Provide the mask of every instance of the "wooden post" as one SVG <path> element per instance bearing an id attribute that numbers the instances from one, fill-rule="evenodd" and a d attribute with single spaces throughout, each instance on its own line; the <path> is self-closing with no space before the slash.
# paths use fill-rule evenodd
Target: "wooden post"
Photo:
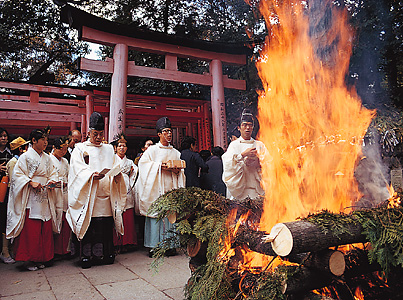
<path id="1" fill-rule="evenodd" d="M 192 129 L 192 123 L 187 123 L 186 131 L 186 135 L 189 136 L 193 136 Z"/>
<path id="2" fill-rule="evenodd" d="M 204 117 L 205 133 L 206 139 L 205 141 L 206 145 L 206 149 L 211 151 L 212 147 L 211 142 L 211 131 L 210 122 L 209 111 L 209 107 L 208 103 L 205 103 L 203 109 Z"/>
<path id="3" fill-rule="evenodd" d="M 109 118 L 107 117 L 104 118 L 104 124 L 105 122 L 104 127 L 105 125 L 104 129 L 105 127 L 104 132 L 104 138 L 107 142 L 111 142 L 112 141 L 109 137 L 109 140 L 107 140 L 108 134 L 108 129 L 110 125 L 109 124 Z"/>
<path id="4" fill-rule="evenodd" d="M 39 92 L 33 91 L 31 91 L 30 94 L 30 103 L 32 104 L 34 104 L 38 105 L 39 103 Z M 39 111 L 37 110 L 31 110 L 31 113 L 39 113 Z"/>
<path id="5" fill-rule="evenodd" d="M 88 125 L 89 127 L 89 123 L 90 117 L 93 112 L 93 96 L 91 95 L 86 95 L 86 127 L 83 129 L 82 127 L 82 132 L 84 132 L 85 130 L 86 134 L 89 130 Z"/>
<path id="6" fill-rule="evenodd" d="M 86 121 L 86 117 L 85 115 L 81 115 L 81 133 L 82 139 L 81 137 L 81 142 L 83 142 L 87 140 L 88 131 L 86 123 L 87 123 Z"/>
<path id="7" fill-rule="evenodd" d="M 212 60 L 210 63 L 210 72 L 212 76 L 211 98 L 212 118 L 214 146 L 222 146 L 225 150 L 227 147 L 227 129 L 226 114 L 225 105 L 224 90 L 222 70 L 222 62 L 218 60 Z"/>
<path id="8" fill-rule="evenodd" d="M 177 71 L 177 58 L 176 56 L 168 55 L 169 54 L 165 55 L 165 69 L 170 70 Z"/>
<path id="9" fill-rule="evenodd" d="M 203 132 L 202 120 L 198 120 L 197 122 L 197 126 L 198 130 L 197 131 L 198 133 L 196 137 L 195 136 L 197 143 L 197 151 L 204 150 Z"/>
<path id="10" fill-rule="evenodd" d="M 110 109 L 110 113 L 109 116 L 110 120 L 109 131 L 109 141 L 112 141 L 115 136 L 125 131 L 126 115 L 127 82 L 128 66 L 128 46 L 124 44 L 118 44 L 115 46 L 113 58 L 114 59 L 113 72 L 111 84 Z"/>

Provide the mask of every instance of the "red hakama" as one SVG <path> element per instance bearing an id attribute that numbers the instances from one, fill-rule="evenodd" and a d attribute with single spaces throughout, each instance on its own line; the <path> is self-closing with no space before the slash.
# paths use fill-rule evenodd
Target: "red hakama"
<path id="1" fill-rule="evenodd" d="M 119 235 L 114 229 L 114 233 L 113 240 L 114 246 L 131 245 L 137 246 L 137 234 L 135 226 L 134 215 L 135 215 L 134 208 L 130 208 L 123 212 L 122 217 L 123 217 L 124 235 Z"/>
<path id="2" fill-rule="evenodd" d="M 54 245 L 52 225 L 52 220 L 44 222 L 44 221 L 37 219 L 30 219 L 29 214 L 30 210 L 28 208 L 26 212 L 24 225 L 19 236 L 15 238 L 14 246 L 15 256 L 15 260 L 18 261 L 45 262 L 52 260 L 54 256 Z"/>
<path id="3" fill-rule="evenodd" d="M 64 255 L 70 253 L 69 248 L 69 244 L 72 232 L 70 227 L 65 216 L 66 214 L 67 213 L 63 212 L 62 221 L 62 225 L 60 234 L 54 234 L 54 254 L 60 255 Z"/>

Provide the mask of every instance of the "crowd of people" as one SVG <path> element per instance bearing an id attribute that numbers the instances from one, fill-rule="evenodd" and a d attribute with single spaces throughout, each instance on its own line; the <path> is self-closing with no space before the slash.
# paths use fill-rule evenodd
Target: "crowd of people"
<path id="1" fill-rule="evenodd" d="M 140 152 L 133 161 L 127 157 L 127 140 L 123 134 L 112 143 L 105 143 L 103 116 L 96 111 L 90 117 L 88 138 L 82 142 L 81 132 L 74 130 L 67 136 L 55 138 L 48 149 L 50 128 L 32 130 L 27 142 L 22 136 L 11 139 L 6 129 L 0 127 L 0 215 L 2 239 L 1 259 L 5 264 L 21 260 L 26 270 L 36 270 L 50 265 L 56 259 L 79 257 L 82 268 L 89 268 L 95 264 L 112 264 L 117 253 L 135 250 L 140 234 L 151 257 L 157 244 L 174 233 L 174 225 L 167 219 L 157 220 L 156 215 L 148 213 L 150 206 L 159 196 L 173 189 L 184 187 L 198 187 L 211 190 L 229 198 L 241 199 L 265 195 L 261 183 L 261 164 L 270 162 L 270 157 L 264 145 L 251 137 L 255 120 L 250 112 L 244 111 L 239 125 L 240 137 L 231 142 L 226 153 L 220 146 L 213 147 L 212 152 L 208 150 L 196 152 L 196 139 L 188 136 L 182 139 L 179 151 L 172 146 L 172 124 L 166 116 L 156 122 L 158 141 L 148 138 L 142 143 Z M 176 255 L 177 244 L 173 243 L 165 255 Z"/>

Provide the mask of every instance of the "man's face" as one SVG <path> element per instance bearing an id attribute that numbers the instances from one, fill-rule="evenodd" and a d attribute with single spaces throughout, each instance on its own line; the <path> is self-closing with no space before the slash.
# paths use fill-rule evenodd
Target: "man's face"
<path id="1" fill-rule="evenodd" d="M 90 131 L 90 142 L 96 145 L 100 145 L 102 143 L 104 136 L 104 131 L 102 130 L 94 130 L 94 129 Z"/>
<path id="2" fill-rule="evenodd" d="M 244 122 L 242 123 L 241 123 L 240 127 L 238 127 L 241 134 L 241 137 L 245 140 L 250 140 L 253 130 L 254 127 L 252 122 Z"/>
<path id="3" fill-rule="evenodd" d="M 165 141 L 169 143 L 171 143 L 172 139 L 172 130 L 170 128 L 167 128 L 163 129 L 161 133 L 158 133 L 159 138 L 162 143 Z"/>
<path id="4" fill-rule="evenodd" d="M 77 143 L 81 142 L 81 137 L 82 139 L 81 133 L 77 131 L 73 131 L 72 136 L 71 134 L 71 139 L 69 143 L 69 147 L 72 148 L 74 148 L 74 145 Z"/>
<path id="5" fill-rule="evenodd" d="M 81 133 L 77 131 L 75 131 L 74 133 L 73 131 L 72 137 L 72 141 L 73 139 L 74 143 L 78 143 L 81 142 L 81 137 L 82 139 Z"/>
<path id="6" fill-rule="evenodd" d="M 8 137 L 6 132 L 4 130 L 1 134 L 0 132 L 0 146 L 4 146 L 2 147 L 6 146 L 6 145 L 8 141 Z"/>

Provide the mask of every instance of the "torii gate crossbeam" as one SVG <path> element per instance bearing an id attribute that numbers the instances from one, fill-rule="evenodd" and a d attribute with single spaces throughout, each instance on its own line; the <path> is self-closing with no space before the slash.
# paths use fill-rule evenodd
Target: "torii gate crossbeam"
<path id="1" fill-rule="evenodd" d="M 102 61 L 82 58 L 79 65 L 82 70 L 112 74 L 109 123 L 109 140 L 113 139 L 115 135 L 125 130 L 127 82 L 127 76 L 132 76 L 211 86 L 211 102 L 214 144 L 226 148 L 227 142 L 224 88 L 243 90 L 247 88 L 244 80 L 235 80 L 223 75 L 222 64 L 241 65 L 246 65 L 246 55 L 249 51 L 246 47 L 236 48 L 226 47 L 221 44 L 202 41 L 194 41 L 160 33 L 149 31 L 145 32 L 138 29 L 99 18 L 67 5 L 62 10 L 62 18 L 65 22 L 69 22 L 73 27 L 79 29 L 81 40 L 114 47 L 113 59 Z M 161 69 L 135 65 L 133 61 L 127 59 L 129 49 L 158 54 L 165 56 L 165 68 Z M 210 74 L 200 74 L 178 71 L 177 57 L 182 57 L 200 60 L 210 64 Z"/>

